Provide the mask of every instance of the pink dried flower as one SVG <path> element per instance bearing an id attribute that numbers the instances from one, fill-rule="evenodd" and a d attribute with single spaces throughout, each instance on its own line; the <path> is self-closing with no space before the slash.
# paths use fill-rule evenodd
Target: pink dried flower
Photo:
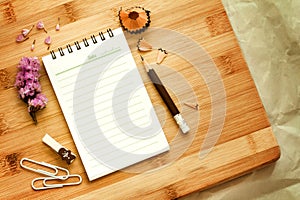
<path id="1" fill-rule="evenodd" d="M 58 16 L 58 22 L 55 28 L 56 31 L 59 31 L 60 29 L 60 18 Z"/>
<path id="2" fill-rule="evenodd" d="M 28 111 L 33 120 L 34 120 L 35 124 L 37 123 L 36 114 L 37 111 L 40 110 L 44 109 L 46 107 L 48 100 L 44 94 L 38 93 L 33 99 L 29 99 L 28 102 Z"/>
<path id="3" fill-rule="evenodd" d="M 28 106 L 28 111 L 34 122 L 37 123 L 37 121 L 35 113 L 39 110 L 41 110 L 45 108 L 48 100 L 47 99 L 45 95 L 41 94 L 41 86 L 39 82 L 39 78 L 40 76 L 39 72 L 40 68 L 40 64 L 39 60 L 35 57 L 32 58 L 28 57 L 23 57 L 20 61 L 18 66 L 17 67 L 19 70 L 16 76 L 15 86 L 18 90 L 19 96 Z"/>
<path id="4" fill-rule="evenodd" d="M 27 37 L 23 37 L 25 36 L 23 34 L 19 34 L 16 39 L 16 42 L 22 42 L 30 38 Z"/>
<path id="5" fill-rule="evenodd" d="M 48 45 L 47 51 L 48 49 L 49 51 L 50 45 L 52 41 L 50 36 L 48 36 L 44 41 L 44 43 Z"/>
<path id="6" fill-rule="evenodd" d="M 28 29 L 22 29 L 22 31 L 21 31 L 23 36 L 25 37 L 29 34 L 30 30 Z"/>
<path id="7" fill-rule="evenodd" d="M 37 40 L 34 40 L 31 46 L 31 51 L 33 51 L 35 47 L 35 41 Z"/>
<path id="8" fill-rule="evenodd" d="M 22 34 L 25 38 L 31 31 L 34 26 L 34 25 L 29 29 L 22 29 L 21 34 L 22 32 Z"/>
<path id="9" fill-rule="evenodd" d="M 45 108 L 48 100 L 44 94 L 39 93 L 34 97 L 36 98 L 30 99 L 29 98 L 28 102 L 29 108 L 28 106 L 29 111 L 35 110 L 39 110 Z"/>
<path id="10" fill-rule="evenodd" d="M 50 36 L 49 36 L 45 38 L 44 43 L 48 45 L 50 45 L 52 41 Z"/>
<path id="11" fill-rule="evenodd" d="M 46 29 L 45 28 L 44 23 L 41 21 L 39 21 L 36 26 L 37 28 L 37 29 L 41 30 L 42 29 L 47 33 Z"/>

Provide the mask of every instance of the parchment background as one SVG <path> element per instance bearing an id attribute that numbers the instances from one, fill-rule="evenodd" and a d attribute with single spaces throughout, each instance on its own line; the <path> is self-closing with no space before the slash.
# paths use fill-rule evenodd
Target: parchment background
<path id="1" fill-rule="evenodd" d="M 273 199 L 280 199 L 287 200 L 300 199 L 300 153 L 299 149 L 300 143 L 300 0 L 223 0 L 223 3 L 248 65 L 271 123 L 273 130 L 281 149 L 281 158 L 275 163 L 267 167 L 242 177 L 205 191 L 194 193 L 180 199 L 184 200 L 205 199 L 211 200 L 216 199 Z"/>

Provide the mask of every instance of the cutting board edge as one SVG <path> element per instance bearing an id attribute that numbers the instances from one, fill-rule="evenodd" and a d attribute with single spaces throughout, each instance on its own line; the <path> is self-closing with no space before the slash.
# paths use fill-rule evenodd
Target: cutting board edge
<path id="1" fill-rule="evenodd" d="M 209 171 L 204 170 L 210 167 L 203 167 L 196 162 L 199 160 L 198 153 L 193 154 L 185 158 L 179 160 L 174 163 L 167 169 L 162 169 L 163 172 L 160 176 L 162 182 L 152 182 L 158 174 L 140 174 L 132 177 L 95 190 L 86 194 L 77 194 L 76 199 L 96 198 L 100 195 L 104 197 L 110 197 L 114 194 L 113 200 L 123 197 L 134 199 L 142 195 L 144 199 L 151 199 L 155 198 L 166 199 L 172 199 L 184 196 L 193 192 L 197 192 L 202 191 L 231 180 L 245 175 L 269 165 L 280 158 L 280 148 L 270 126 L 266 128 L 236 139 L 228 143 L 224 143 L 217 146 L 216 147 L 217 154 L 224 153 L 222 149 L 226 146 L 230 153 L 231 142 L 243 145 L 249 144 L 248 148 L 253 148 L 250 146 L 257 145 L 258 152 L 254 152 L 253 149 L 248 149 L 252 154 L 248 156 L 242 155 L 233 161 L 229 159 L 216 168 L 214 168 Z M 182 169 L 190 162 L 190 168 L 185 171 L 181 171 L 185 169 Z M 134 188 L 134 192 L 125 189 L 129 187 Z M 236 170 L 234 174 L 228 175 L 232 170 Z M 221 156 L 219 155 L 209 155 L 208 158 L 215 156 Z M 261 141 L 265 138 L 266 141 Z M 236 156 L 239 156 L 239 151 Z"/>

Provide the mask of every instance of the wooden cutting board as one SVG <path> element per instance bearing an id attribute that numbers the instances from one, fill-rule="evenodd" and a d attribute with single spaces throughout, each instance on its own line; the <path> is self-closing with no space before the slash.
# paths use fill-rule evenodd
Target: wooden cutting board
<path id="1" fill-rule="evenodd" d="M 88 0 L 82 1 L 56 0 L 45 3 L 37 0 L 27 1 L 9 1 L 0 1 L 0 61 L 0 186 L 0 199 L 38 198 L 43 199 L 68 199 L 72 198 L 85 199 L 173 199 L 196 191 L 205 189 L 255 170 L 277 160 L 281 154 L 259 96 L 232 29 L 223 6 L 220 0 L 148 1 L 98 1 Z M 117 14 L 120 7 L 129 8 L 136 5 L 142 6 L 151 11 L 151 28 L 160 28 L 174 31 L 194 42 L 204 49 L 208 56 L 215 64 L 223 86 L 210 91 L 216 80 L 207 81 L 204 74 L 197 72 L 193 64 L 179 54 L 185 55 L 183 48 L 181 52 L 169 52 L 168 57 L 163 61 L 166 71 L 161 67 L 156 68 L 164 83 L 169 84 L 171 96 L 191 125 L 192 129 L 188 136 L 177 135 L 178 129 L 174 121 L 162 101 L 152 85 L 146 84 L 147 89 L 161 121 L 168 141 L 173 144 L 170 155 L 177 151 L 181 151 L 178 157 L 168 158 L 164 154 L 143 164 L 150 167 L 153 171 L 145 173 L 132 173 L 127 170 L 122 170 L 89 183 L 79 156 L 70 166 L 63 161 L 49 148 L 42 143 L 42 137 L 47 133 L 78 155 L 68 128 L 47 75 L 43 67 L 40 79 L 43 91 L 49 99 L 48 107 L 37 114 L 38 125 L 34 125 L 23 102 L 17 98 L 17 92 L 14 86 L 17 65 L 22 56 L 36 56 L 40 58 L 48 54 L 47 45 L 42 43 L 48 34 L 52 37 L 51 49 L 56 49 L 67 44 L 107 29 L 120 27 Z M 80 185 L 42 191 L 33 191 L 30 185 L 31 180 L 41 175 L 20 168 L 19 161 L 24 157 L 68 168 L 72 173 L 79 174 L 84 178 Z M 16 43 L 15 38 L 23 28 L 29 28 L 40 20 L 43 20 L 48 33 L 33 29 L 28 40 L 22 43 Z M 139 57 L 134 41 L 136 36 L 126 35 L 144 82 L 149 81 L 140 64 Z M 188 91 L 179 88 L 174 74 L 180 75 L 195 95 L 187 99 Z M 210 152 L 205 152 L 203 148 L 208 140 L 216 141 Z M 157 49 L 144 55 L 150 62 L 156 59 Z M 199 104 L 199 110 L 190 109 L 183 104 L 188 101 Z M 224 125 L 210 122 L 219 117 L 224 120 Z M 55 26 L 60 16 L 61 31 L 55 31 Z M 207 134 L 215 128 L 221 130 L 220 135 L 216 134 Z M 151 40 L 153 36 L 150 29 L 143 34 Z M 34 39 L 36 40 L 35 49 L 32 53 L 30 48 Z M 225 111 L 224 115 L 216 113 L 215 107 Z M 219 97 L 225 91 L 225 100 Z M 202 57 L 191 56 L 198 60 Z M 205 156 L 199 157 L 200 152 Z"/>

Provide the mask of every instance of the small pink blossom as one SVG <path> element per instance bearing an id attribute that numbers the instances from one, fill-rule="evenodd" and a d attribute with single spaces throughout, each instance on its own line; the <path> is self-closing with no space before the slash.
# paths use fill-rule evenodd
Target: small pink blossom
<path id="1" fill-rule="evenodd" d="M 47 33 L 46 29 L 45 28 L 44 23 L 41 21 L 39 21 L 36 26 L 38 28 L 36 29 L 42 30 L 42 29 Z"/>
<path id="2" fill-rule="evenodd" d="M 60 18 L 58 18 L 58 22 L 55 28 L 56 31 L 59 31 L 60 29 Z"/>
<path id="3" fill-rule="evenodd" d="M 22 29 L 21 34 L 22 32 L 22 34 L 25 38 L 31 31 L 34 26 L 34 25 L 29 29 Z"/>
<path id="4" fill-rule="evenodd" d="M 46 39 L 44 41 L 45 44 L 50 45 L 52 41 L 51 42 L 51 37 L 50 36 L 46 37 Z"/>
<path id="5" fill-rule="evenodd" d="M 37 24 L 37 28 L 40 29 L 44 29 L 44 25 L 42 21 L 39 21 Z"/>
<path id="6" fill-rule="evenodd" d="M 31 58 L 25 57 L 23 57 L 20 61 L 18 66 L 17 67 L 19 70 L 16 76 L 15 86 L 18 90 L 19 96 L 28 106 L 28 111 L 34 122 L 37 123 L 36 115 L 35 114 L 36 112 L 45 108 L 48 100 L 45 95 L 41 94 L 41 84 L 40 86 L 39 79 L 40 75 L 38 71 L 40 70 L 40 65 L 39 60 L 35 57 Z"/>
<path id="7" fill-rule="evenodd" d="M 46 107 L 48 100 L 44 94 L 39 93 L 34 97 L 36 98 L 30 99 L 28 101 L 28 106 L 29 104 L 28 110 L 29 112 L 33 110 L 40 110 Z"/>
<path id="8" fill-rule="evenodd" d="M 28 39 L 28 37 L 24 37 L 24 35 L 23 34 L 19 34 L 16 39 L 16 42 L 22 42 Z"/>
<path id="9" fill-rule="evenodd" d="M 30 30 L 28 29 L 22 29 L 22 35 L 25 37 L 29 34 Z"/>
<path id="10" fill-rule="evenodd" d="M 35 41 L 37 40 L 34 40 L 32 44 L 30 49 L 32 50 L 30 51 L 33 51 L 35 47 Z"/>

